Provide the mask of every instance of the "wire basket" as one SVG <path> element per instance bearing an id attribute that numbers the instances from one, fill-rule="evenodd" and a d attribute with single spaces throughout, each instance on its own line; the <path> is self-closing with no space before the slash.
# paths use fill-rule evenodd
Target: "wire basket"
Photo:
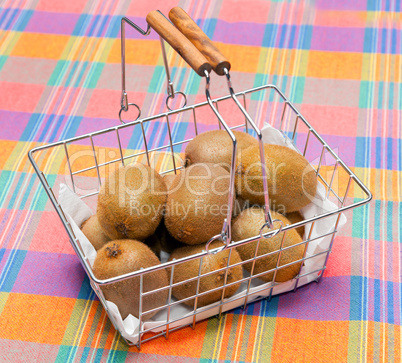
<path id="1" fill-rule="evenodd" d="M 168 338 L 170 332 L 188 325 L 195 326 L 196 322 L 240 306 L 287 291 L 294 291 L 299 287 L 313 281 L 319 281 L 323 275 L 336 233 L 342 224 L 347 223 L 343 212 L 370 202 L 372 195 L 366 187 L 275 85 L 269 84 L 211 99 L 192 105 L 187 105 L 171 111 L 168 102 L 181 92 L 175 92 L 171 80 L 162 37 L 161 42 L 168 83 L 167 112 L 141 118 L 141 110 L 137 105 L 128 103 L 125 88 L 125 22 L 134 27 L 144 35 L 150 34 L 150 26 L 144 31 L 128 19 L 122 18 L 122 97 L 119 118 L 132 105 L 138 109 L 137 120 L 69 139 L 37 147 L 29 151 L 29 158 L 66 230 L 73 248 L 89 278 L 91 285 L 104 307 L 112 323 L 129 345 L 135 344 L 140 348 L 142 343 L 161 336 Z M 181 155 L 189 141 L 199 133 L 212 129 L 222 128 L 221 117 L 225 120 L 225 124 L 230 130 L 239 129 L 254 135 L 260 131 L 264 141 L 272 141 L 269 137 L 280 138 L 284 144 L 294 148 L 306 158 L 315 171 L 319 182 L 318 199 L 305 214 L 303 221 L 282 227 L 283 239 L 289 230 L 304 226 L 305 230 L 303 241 L 304 251 L 303 257 L 291 263 L 301 265 L 300 271 L 294 279 L 281 284 L 275 281 L 276 272 L 287 265 L 279 266 L 281 253 L 288 248 L 282 246 L 279 250 L 272 252 L 278 255 L 273 281 L 265 283 L 256 276 L 244 272 L 239 291 L 230 298 L 224 298 L 224 291 L 231 285 L 225 280 L 224 285 L 215 289 L 221 293 L 221 299 L 213 304 L 198 308 L 197 299 L 204 294 L 197 291 L 189 300 L 194 300 L 194 307 L 184 307 L 183 302 L 172 297 L 172 289 L 182 283 L 173 283 L 174 268 L 183 263 L 197 259 L 201 262 L 206 255 L 219 251 L 206 249 L 202 252 L 183 259 L 167 262 L 165 258 L 160 265 L 106 280 L 98 280 L 92 271 L 90 246 L 79 228 L 84 215 L 89 216 L 96 205 L 97 197 L 102 181 L 114 167 L 140 161 L 154 167 L 160 174 L 177 173 L 182 169 Z M 105 300 L 101 286 L 130 278 L 140 278 L 139 318 L 130 316 L 123 322 L 115 305 Z M 143 282 L 146 274 L 170 267 L 169 285 L 156 291 L 144 292 Z M 150 294 L 161 290 L 169 292 L 166 304 L 150 311 L 142 311 L 142 301 Z M 280 231 L 271 230 L 246 240 L 235 242 L 228 240 L 225 247 L 229 252 L 236 247 L 274 236 Z M 143 316 L 151 312 L 158 312 L 153 319 L 144 322 Z M 198 276 L 184 282 L 195 281 L 198 285 L 202 276 L 200 270 Z M 233 101 L 233 96 L 239 100 L 247 115 Z M 226 275 L 229 268 L 229 261 L 227 266 L 220 270 Z M 254 256 L 250 263 L 267 256 Z M 257 129 L 250 127 L 250 117 L 255 123 Z M 210 120 L 206 127 L 203 120 Z"/>

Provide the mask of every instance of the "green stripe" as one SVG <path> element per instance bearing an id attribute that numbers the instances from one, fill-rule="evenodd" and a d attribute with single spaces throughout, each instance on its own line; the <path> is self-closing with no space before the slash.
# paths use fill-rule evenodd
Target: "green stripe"
<path id="1" fill-rule="evenodd" d="M 247 349 L 249 341 L 248 337 L 250 336 L 253 317 L 253 315 L 249 316 L 250 315 L 245 315 L 243 319 L 243 331 L 240 338 L 241 343 L 241 347 L 240 352 L 237 356 L 236 359 L 242 361 L 246 361 L 247 353 Z"/>
<path id="2" fill-rule="evenodd" d="M 71 63 L 71 61 L 63 60 L 59 60 L 56 65 L 48 81 L 47 85 L 50 86 L 60 86 L 62 82 L 64 75 L 65 75 L 68 68 Z"/>
<path id="3" fill-rule="evenodd" d="M 38 185 L 30 206 L 29 207 L 30 210 L 40 211 L 44 211 L 47 204 L 48 203 L 50 203 L 50 200 L 46 193 L 45 189 L 42 185 Z M 47 175 L 47 183 L 48 181 L 50 187 L 53 188 L 56 180 L 57 175 Z M 58 190 L 53 190 L 56 195 L 58 194 Z"/>
<path id="4" fill-rule="evenodd" d="M 62 344 L 59 348 L 58 354 L 55 361 L 56 363 L 61 362 L 65 362 L 68 360 L 69 352 L 71 348 L 71 347 L 63 345 Z"/>
<path id="5" fill-rule="evenodd" d="M 156 66 L 151 80 L 148 88 L 147 93 L 158 93 L 160 90 L 161 85 L 165 79 L 165 72 L 164 67 L 158 66 Z"/>
<path id="6" fill-rule="evenodd" d="M 235 314 L 237 315 L 233 315 L 233 319 L 231 324 L 229 337 L 228 341 L 228 345 L 225 358 L 229 361 L 231 361 L 233 354 L 234 344 L 236 337 L 237 329 L 238 325 L 239 315 Z"/>
<path id="7" fill-rule="evenodd" d="M 80 38 L 84 38 L 81 36 L 70 36 L 66 45 L 60 57 L 61 60 L 68 60 L 70 55 L 77 40 L 77 38 L 79 43 L 80 41 L 79 37 Z M 81 49 L 81 53 L 85 50 L 85 46 L 84 45 Z M 87 38 L 83 41 L 87 41 L 88 38 Z"/>
<path id="8" fill-rule="evenodd" d="M 381 356 L 380 349 L 384 348 L 381 346 L 380 348 L 382 331 L 382 324 L 378 322 L 374 322 L 373 342 L 376 342 L 380 343 L 380 344 L 374 344 L 373 347 L 373 361 L 376 362 L 380 362 L 380 354 Z M 383 358 L 384 360 L 382 361 L 387 361 L 384 356 Z"/>
<path id="9" fill-rule="evenodd" d="M 77 342 L 78 339 L 77 336 L 78 329 L 82 320 L 83 325 L 89 313 L 91 304 L 92 303 L 82 299 L 77 299 L 74 306 L 73 310 L 71 314 L 69 322 L 66 328 L 64 336 L 62 342 L 63 345 L 68 345 L 70 346 Z M 88 306 L 86 306 L 88 302 Z M 82 330 L 82 325 L 81 328 Z"/>
<path id="10" fill-rule="evenodd" d="M 258 358 L 257 362 L 266 362 L 270 361 L 272 353 L 272 349 L 274 341 L 275 330 L 276 326 L 276 317 L 268 316 L 268 311 L 274 299 L 270 302 L 266 299 L 261 300 L 261 307 L 259 313 L 260 316 L 256 334 L 254 350 L 254 358 L 257 359 Z M 259 350 L 257 352 L 258 346 L 258 342 L 261 338 L 261 342 L 259 346 Z"/>
<path id="11" fill-rule="evenodd" d="M 129 348 L 121 336 L 118 332 L 116 332 L 107 358 L 107 362 L 113 363 L 118 362 L 124 362 L 128 353 Z"/>
<path id="12" fill-rule="evenodd" d="M 393 324 L 386 324 L 386 332 L 387 352 L 387 361 L 389 362 L 393 362 L 395 361 L 395 357 L 394 353 L 395 349 L 395 338 L 394 333 L 395 325 Z M 397 343 L 400 344 L 399 340 Z M 397 327 L 400 329 L 400 326 Z"/>
<path id="13" fill-rule="evenodd" d="M 257 340 L 261 334 L 262 338 L 258 353 L 259 354 L 255 353 L 255 357 L 259 357 L 258 358 L 257 362 L 265 363 L 271 360 L 271 357 L 273 348 L 276 322 L 276 318 L 270 317 L 260 317 L 260 325 L 261 327 L 259 332 L 257 332 Z"/>
<path id="14" fill-rule="evenodd" d="M 219 318 L 215 317 L 208 320 L 208 322 L 200 358 L 208 358 L 213 356 L 214 352 L 217 348 L 216 347 L 220 344 L 224 330 L 227 317 L 226 314 L 220 318 L 225 320 L 221 321 Z M 221 326 L 221 330 L 218 335 L 219 324 Z M 232 325 L 233 327 L 233 322 Z"/>
<path id="15" fill-rule="evenodd" d="M 107 362 L 119 363 L 120 361 L 121 363 L 125 362 L 127 355 L 128 352 L 127 351 L 115 350 L 110 350 L 109 353 L 107 360 Z"/>
<path id="16" fill-rule="evenodd" d="M 364 340 L 361 348 L 361 338 L 365 331 L 367 322 L 364 322 L 361 328 L 361 321 L 350 321 L 349 324 L 348 352 L 347 362 L 356 362 L 365 361 L 365 357 L 361 361 L 360 356 L 361 354 L 366 351 L 367 346 L 366 348 Z"/>
<path id="17" fill-rule="evenodd" d="M 9 31 L 9 33 L 6 40 L 10 42 L 9 43 L 5 49 L 2 49 L 2 54 L 3 56 L 7 56 L 11 54 L 16 44 L 19 40 L 22 34 L 22 32 L 18 31 Z M 3 48 L 4 44 L 6 41 L 4 41 L 2 45 Z"/>
<path id="18" fill-rule="evenodd" d="M 11 293 L 5 292 L 0 292 L 0 315 L 1 315 L 6 304 L 8 298 L 10 294 Z"/>
<path id="19" fill-rule="evenodd" d="M 109 332 L 112 328 L 114 329 L 112 324 L 109 318 L 107 317 L 105 321 L 104 327 L 98 344 L 98 348 L 105 349 L 107 338 L 109 334 Z"/>
<path id="20" fill-rule="evenodd" d="M 5 63 L 8 58 L 8 56 L 2 55 L 0 55 L 0 71 L 1 71 Z"/>
<path id="21" fill-rule="evenodd" d="M 87 300 L 77 299 L 70 317 L 69 322 L 65 331 L 59 352 L 57 358 L 64 362 L 69 361 L 73 361 L 77 350 L 80 337 L 83 331 L 84 326 L 90 310 L 92 302 L 88 302 Z"/>
<path id="22" fill-rule="evenodd" d="M 87 77 L 84 83 L 83 87 L 92 89 L 96 88 L 97 83 L 100 77 L 102 72 L 105 65 L 104 63 L 94 62 L 93 62 L 91 66 L 91 68 Z"/>
<path id="23" fill-rule="evenodd" d="M 93 319 L 89 333 L 88 332 L 88 337 L 85 343 L 86 348 L 87 347 L 91 347 L 93 342 L 94 344 L 96 339 L 99 333 L 97 330 L 98 325 L 101 319 L 101 316 L 104 309 L 103 308 L 102 304 L 99 302 Z"/>

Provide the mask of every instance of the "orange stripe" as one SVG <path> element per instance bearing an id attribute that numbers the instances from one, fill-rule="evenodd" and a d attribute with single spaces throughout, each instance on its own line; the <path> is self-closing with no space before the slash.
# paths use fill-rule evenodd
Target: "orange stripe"
<path id="1" fill-rule="evenodd" d="M 69 40 L 70 37 L 66 35 L 57 35 L 49 34 L 33 33 L 23 32 L 18 41 L 12 51 L 10 55 L 38 58 L 56 59 L 56 60 L 60 59 L 62 53 Z"/>
<path id="2" fill-rule="evenodd" d="M 363 53 L 341 52 L 335 52 L 317 51 L 309 50 L 307 74 L 307 77 L 338 79 L 353 79 L 360 80 L 362 75 Z"/>
<path id="3" fill-rule="evenodd" d="M 224 328 L 223 331 L 221 339 L 221 345 L 219 354 L 218 359 L 225 360 L 226 360 L 226 356 L 228 351 L 229 342 L 231 341 L 230 336 L 231 336 L 231 332 L 233 321 L 233 314 L 227 314 L 226 317 L 226 323 Z"/>
<path id="4" fill-rule="evenodd" d="M 256 334 L 258 330 L 259 326 L 259 316 L 251 316 L 251 324 L 250 331 L 249 335 L 246 340 L 247 342 L 247 347 L 245 361 L 250 362 L 252 361 L 254 349 L 256 342 Z"/>

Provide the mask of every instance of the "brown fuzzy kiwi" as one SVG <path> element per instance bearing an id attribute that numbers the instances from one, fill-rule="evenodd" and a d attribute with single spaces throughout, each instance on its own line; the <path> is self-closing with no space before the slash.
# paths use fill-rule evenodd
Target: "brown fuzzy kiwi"
<path id="1" fill-rule="evenodd" d="M 286 213 L 285 216 L 291 223 L 291 224 L 296 223 L 302 221 L 304 221 L 304 218 L 299 211 L 295 211 L 295 212 Z M 296 228 L 296 230 L 303 239 L 304 235 L 305 227 L 303 224 L 303 226 Z"/>
<path id="2" fill-rule="evenodd" d="M 233 141 L 225 130 L 214 130 L 199 134 L 192 140 L 188 144 L 185 150 L 185 166 L 189 166 L 198 163 L 212 163 L 220 165 L 229 171 L 231 163 L 233 147 Z M 236 138 L 237 142 L 238 151 L 243 150 L 253 145 L 258 146 L 258 141 L 250 135 L 244 132 L 232 130 Z"/>
<path id="3" fill-rule="evenodd" d="M 162 177 L 166 185 L 168 191 L 170 190 L 175 178 L 177 177 L 177 174 L 166 174 L 162 176 Z"/>
<path id="4" fill-rule="evenodd" d="M 299 210 L 311 202 L 315 195 L 317 186 L 317 178 L 314 170 L 303 156 L 297 152 L 285 146 L 265 144 L 264 148 L 270 204 L 270 208 L 282 213 L 287 213 Z M 261 172 L 261 165 L 258 147 L 252 146 L 242 152 L 237 162 L 236 175 L 236 190 L 238 195 L 254 204 L 264 205 L 264 196 Z"/>
<path id="5" fill-rule="evenodd" d="M 251 206 L 249 202 L 250 201 L 245 200 L 238 196 L 237 196 L 233 206 L 233 210 L 232 217 L 234 218 L 238 216 L 243 210 Z"/>
<path id="6" fill-rule="evenodd" d="M 260 229 L 265 224 L 265 216 L 264 209 L 259 207 L 253 207 L 245 210 L 232 222 L 232 237 L 233 241 L 238 241 L 253 237 L 258 236 Z M 262 238 L 258 247 L 258 256 L 279 250 L 282 242 L 283 232 L 281 232 L 270 238 Z M 281 252 L 279 267 L 298 260 L 303 257 L 305 245 L 299 245 Z M 278 260 L 278 252 L 266 257 L 256 260 L 253 273 L 255 275 L 275 268 Z M 300 269 L 300 262 L 278 270 L 275 279 L 276 282 L 285 282 L 295 277 L 298 273 Z M 249 260 L 254 257 L 258 241 L 256 241 L 236 247 L 243 261 Z M 293 229 L 287 231 L 283 245 L 283 247 L 288 247 L 302 242 L 302 237 Z M 272 218 L 281 220 L 284 226 L 290 223 L 284 216 L 271 210 Z M 272 281 L 274 273 L 271 272 L 258 278 L 266 282 Z M 252 262 L 244 264 L 244 268 L 251 273 L 252 266 Z M 274 222 L 275 229 L 280 227 L 280 222 Z M 268 232 L 267 227 L 262 231 Z"/>
<path id="7" fill-rule="evenodd" d="M 132 165 L 121 167 L 110 175 L 102 185 L 98 197 L 97 213 L 99 222 L 105 234 L 111 239 L 122 239 L 127 238 L 132 239 L 143 240 L 154 233 L 162 218 L 163 210 L 167 195 L 166 186 L 161 176 L 154 170 L 146 165 L 137 163 Z"/>
<path id="8" fill-rule="evenodd" d="M 229 250 L 227 249 L 216 254 L 208 254 L 202 258 L 201 274 L 205 274 L 228 266 Z M 175 283 L 187 280 L 198 276 L 200 265 L 200 259 L 198 258 L 174 266 L 173 282 Z M 224 285 L 226 269 L 213 274 L 201 278 L 199 284 L 199 293 L 206 292 Z M 196 294 L 197 290 L 197 279 L 184 283 L 173 288 L 172 293 L 179 300 L 187 298 Z M 169 259 L 171 261 L 173 258 L 178 259 L 190 256 L 194 254 L 200 253 L 205 249 L 205 245 L 198 245 L 194 246 L 187 246 L 174 250 Z M 200 307 L 211 304 L 221 299 L 223 289 L 218 290 L 198 297 L 197 303 L 197 307 Z M 242 279 L 242 268 L 240 264 L 227 269 L 226 284 L 233 283 Z M 240 286 L 240 282 L 225 288 L 224 298 L 228 298 L 234 294 Z M 241 258 L 236 250 L 232 248 L 229 264 L 230 266 L 241 262 Z M 209 245 L 210 250 L 224 246 L 218 240 Z M 194 299 L 183 301 L 183 303 L 194 308 Z M 168 268 L 167 270 L 169 277 L 172 270 Z"/>
<path id="9" fill-rule="evenodd" d="M 169 193 L 165 209 L 165 225 L 172 237 L 181 242 L 192 245 L 206 242 L 212 237 L 221 232 L 228 208 L 229 188 L 229 173 L 223 168 L 217 165 L 206 163 L 195 164 L 183 170 L 179 176 L 173 180 L 174 182 Z"/>
<path id="10" fill-rule="evenodd" d="M 98 250 L 105 244 L 110 241 L 109 237 L 105 235 L 100 225 L 96 214 L 85 220 L 81 226 L 81 230 L 96 250 Z"/>
<path id="11" fill-rule="evenodd" d="M 98 279 L 106 279 L 115 277 L 145 268 L 151 267 L 160 264 L 159 260 L 153 252 L 144 244 L 138 241 L 125 239 L 126 240 L 117 240 L 109 242 L 98 251 L 93 266 L 93 272 Z M 116 304 L 119 310 L 123 320 L 130 314 L 138 318 L 139 314 L 140 286 L 140 276 L 135 277 L 100 287 L 106 299 Z M 162 269 L 149 273 L 143 275 L 143 292 L 149 292 L 164 287 L 168 285 L 168 279 L 166 270 Z M 167 289 L 144 296 L 142 302 L 142 312 L 144 312 L 165 305 L 168 295 L 168 289 Z M 143 315 L 144 320 L 151 318 L 156 312 Z"/>

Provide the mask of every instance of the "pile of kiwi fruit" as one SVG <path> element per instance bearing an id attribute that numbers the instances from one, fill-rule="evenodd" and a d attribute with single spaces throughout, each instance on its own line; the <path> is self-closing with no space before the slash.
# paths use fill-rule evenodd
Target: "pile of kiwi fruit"
<path id="1" fill-rule="evenodd" d="M 161 252 L 168 253 L 169 261 L 184 259 L 168 269 L 160 268 L 144 274 L 142 279 L 137 276 L 100 287 L 106 299 L 116 304 L 124 320 L 129 314 L 143 319 L 149 319 L 166 305 L 169 294 L 169 280 L 173 281 L 172 296 L 194 309 L 217 302 L 234 295 L 240 286 L 244 270 L 264 281 L 284 282 L 296 277 L 299 272 L 305 247 L 303 240 L 304 231 L 303 227 L 278 233 L 271 238 L 262 238 L 257 241 L 240 245 L 235 248 L 224 249 L 195 258 L 188 258 L 207 250 L 206 245 L 212 236 L 220 236 L 229 208 L 229 190 L 233 143 L 226 130 L 215 130 L 200 134 L 189 142 L 185 150 L 183 168 L 176 174 L 161 175 L 149 166 L 139 163 L 119 167 L 108 175 L 100 187 L 96 213 L 82 224 L 81 229 L 97 252 L 93 267 L 94 275 L 101 280 L 160 265 Z M 264 144 L 266 171 L 272 217 L 275 221 L 273 229 L 304 220 L 299 210 L 309 204 L 316 191 L 317 183 L 316 174 L 305 158 L 295 151 L 283 146 Z M 261 170 L 259 142 L 246 132 L 233 131 L 237 141 L 237 149 L 235 173 L 235 190 L 231 228 L 234 242 L 257 236 L 265 223 L 264 196 Z M 208 245 L 208 250 L 224 247 L 223 243 L 216 240 Z M 140 300 L 141 292 L 147 294 Z"/>

